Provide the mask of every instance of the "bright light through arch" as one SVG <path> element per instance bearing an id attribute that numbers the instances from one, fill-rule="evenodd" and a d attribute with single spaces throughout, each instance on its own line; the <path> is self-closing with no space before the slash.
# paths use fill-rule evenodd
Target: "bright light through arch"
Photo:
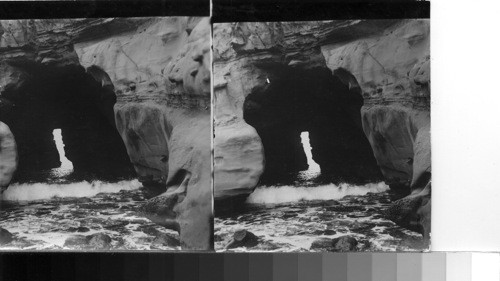
<path id="1" fill-rule="evenodd" d="M 313 160 L 312 155 L 312 148 L 310 144 L 309 136 L 309 132 L 305 131 L 307 132 L 302 132 L 300 136 L 303 147 L 307 158 L 308 167 L 308 171 L 313 172 L 320 172 L 320 166 Z"/>
<path id="2" fill-rule="evenodd" d="M 61 165 L 60 169 L 67 170 L 71 170 L 73 169 L 73 165 L 71 161 L 67 159 L 65 155 L 64 144 L 62 138 L 61 129 L 54 129 L 53 132 L 54 140 L 59 154 L 60 162 L 61 160 Z"/>

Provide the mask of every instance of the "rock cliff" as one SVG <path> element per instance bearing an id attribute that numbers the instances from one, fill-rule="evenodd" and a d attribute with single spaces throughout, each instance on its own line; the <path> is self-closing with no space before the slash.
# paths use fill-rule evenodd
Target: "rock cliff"
<path id="1" fill-rule="evenodd" d="M 405 190 L 412 195 L 406 199 L 415 203 L 412 208 L 398 202 L 389 214 L 397 222 L 403 225 L 420 225 L 417 229 L 427 236 L 430 230 L 430 161 L 430 75 L 429 20 L 352 20 L 351 21 L 247 23 L 214 24 L 215 165 L 215 200 L 237 195 L 244 197 L 250 193 L 270 166 L 266 146 L 274 151 L 264 127 L 272 128 L 271 132 L 296 123 L 293 134 L 305 130 L 310 130 L 313 159 L 331 173 L 341 173 L 334 176 L 338 180 L 353 181 L 363 175 L 370 175 L 364 180 L 377 179 L 380 175 L 391 187 Z M 312 115 L 330 116 L 324 120 L 314 120 L 315 127 L 295 120 L 307 119 L 307 110 L 315 110 Z M 279 116 L 294 109 L 301 116 L 287 116 L 282 123 Z M 283 94 L 275 95 L 268 88 L 276 88 L 279 83 L 285 84 L 278 89 Z M 282 107 L 289 108 L 276 116 L 268 114 Z M 287 146 L 275 136 L 270 138 L 282 146 Z M 332 77 L 321 77 L 326 69 Z M 375 170 L 369 157 L 374 157 Z M 349 158 L 363 159 L 358 163 Z M 327 120 L 337 125 L 326 125 Z M 304 80 L 302 87 L 297 80 Z M 401 214 L 398 219 L 393 213 Z M 362 172 L 353 175 L 354 170 Z M 320 99 L 320 103 L 311 102 Z"/>
<path id="2" fill-rule="evenodd" d="M 56 20 L 30 20 L 2 21 L 0 32 L 1 85 L 0 120 L 9 125 L 18 143 L 19 159 L 18 175 L 29 169 L 45 169 L 59 166 L 59 162 L 51 134 L 53 128 L 61 128 L 67 156 L 77 170 L 108 173 L 114 169 L 117 176 L 137 174 L 145 186 L 166 186 L 166 192 L 150 201 L 144 212 L 160 224 L 180 230 L 181 242 L 184 249 L 211 249 L 211 213 L 210 158 L 210 27 L 208 18 L 168 18 L 136 18 Z M 168 200 L 172 194 L 178 194 L 177 200 Z"/>

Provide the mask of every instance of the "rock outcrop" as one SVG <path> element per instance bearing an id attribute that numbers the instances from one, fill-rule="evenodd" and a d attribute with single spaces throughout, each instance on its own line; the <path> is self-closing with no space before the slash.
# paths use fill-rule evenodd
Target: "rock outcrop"
<path id="1" fill-rule="evenodd" d="M 7 111 L 18 113 L 26 95 L 25 78 L 38 78 L 40 73 L 59 73 L 50 81 L 37 81 L 38 85 L 78 83 L 75 87 L 92 84 L 82 96 L 79 102 L 95 112 L 94 120 L 101 124 L 107 123 L 111 127 L 96 128 L 94 121 L 81 125 L 89 131 L 82 135 L 100 135 L 101 139 L 84 141 L 80 146 L 105 143 L 102 148 L 91 150 L 100 154 L 94 157 L 87 154 L 86 159 L 94 159 L 86 167 L 101 164 L 110 167 L 131 165 L 145 186 L 166 186 L 165 193 L 153 199 L 145 208 L 149 216 L 159 223 L 179 230 L 183 249 L 211 249 L 211 224 L 212 220 L 210 138 L 210 27 L 208 18 L 173 17 L 169 18 L 134 18 L 63 20 L 36 20 L 2 21 L 0 55 L 2 62 L 2 84 L 1 102 L 15 104 L 9 108 L 1 107 L 0 119 L 15 123 L 19 114 L 4 116 Z M 46 140 L 44 134 L 67 119 L 59 116 L 49 116 L 41 110 L 39 116 L 47 128 L 40 127 L 40 139 Z M 71 153 L 70 134 L 71 125 L 62 128 L 63 139 L 69 151 L 68 157 L 75 165 L 81 153 L 75 149 Z M 53 155 L 54 147 L 49 144 L 37 150 L 42 151 L 40 159 L 48 159 L 47 155 Z M 39 102 L 48 109 L 54 106 L 35 92 L 32 96 L 38 96 Z M 18 142 L 18 148 L 36 150 L 28 141 Z M 58 159 L 38 165 L 44 168 L 58 166 Z M 70 89 L 64 93 L 74 99 L 77 91 Z M 177 200 L 164 200 L 172 194 L 178 194 Z M 20 167 L 29 161 L 20 156 Z M 35 68 L 44 70 L 34 73 L 28 71 Z M 111 155 L 109 151 L 120 151 L 124 151 Z M 16 101 L 11 101 L 13 96 L 18 97 Z M 166 217 L 164 210 L 169 210 Z M 173 224 L 167 223 L 172 218 Z"/>
<path id="2" fill-rule="evenodd" d="M 256 246 L 259 242 L 259 238 L 254 234 L 253 233 L 243 229 L 241 229 L 236 231 L 233 235 L 233 239 L 226 245 L 226 249 L 231 249 L 241 247 L 245 247 L 250 248 Z"/>
<path id="3" fill-rule="evenodd" d="M 420 225 L 418 230 L 428 237 L 429 225 L 421 226 L 430 219 L 430 143 L 429 139 L 430 123 L 430 73 L 429 20 L 352 20 L 348 21 L 315 22 L 227 23 L 214 25 L 214 34 L 215 156 L 215 200 L 233 196 L 244 196 L 250 194 L 266 169 L 265 142 L 258 128 L 250 129 L 245 114 L 245 106 L 252 94 L 272 85 L 285 68 L 305 72 L 317 69 L 326 69 L 346 87 L 348 100 L 336 101 L 343 113 L 338 115 L 363 133 L 385 182 L 392 187 L 405 189 L 414 196 L 420 198 L 416 208 L 395 208 L 407 212 L 402 220 L 394 219 L 401 225 L 408 224 L 408 218 Z M 286 104 L 292 97 L 289 90 L 272 102 Z M 353 135 L 336 134 L 346 143 Z M 249 108 L 263 108 L 263 103 L 252 103 Z M 315 141 L 311 140 L 312 152 L 315 159 Z M 357 168 L 369 170 L 368 166 L 361 166 Z M 268 123 L 274 121 L 269 118 L 263 118 Z M 328 140 L 329 144 L 339 140 Z M 326 82 L 322 87 L 329 87 Z"/>
<path id="4" fill-rule="evenodd" d="M 17 167 L 17 152 L 16 145 L 14 137 L 9 128 L 6 124 L 0 122 L 0 194 L 5 189 L 6 189 Z"/>

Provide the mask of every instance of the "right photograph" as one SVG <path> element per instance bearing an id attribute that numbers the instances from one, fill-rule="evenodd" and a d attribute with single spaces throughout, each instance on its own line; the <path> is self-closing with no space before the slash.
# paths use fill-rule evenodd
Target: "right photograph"
<path id="1" fill-rule="evenodd" d="M 431 223 L 430 68 L 430 19 L 370 20 L 350 20 L 295 22 L 253 22 L 215 23 L 213 27 L 214 161 L 214 242 L 216 251 L 272 251 L 276 252 L 317 251 L 343 252 L 362 251 L 426 251 L 430 249 Z"/>

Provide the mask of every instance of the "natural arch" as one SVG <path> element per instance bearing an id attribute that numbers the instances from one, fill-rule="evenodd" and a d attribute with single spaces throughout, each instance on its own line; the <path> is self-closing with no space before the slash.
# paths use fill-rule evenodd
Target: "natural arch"
<path id="1" fill-rule="evenodd" d="M 53 136 L 54 129 L 60 129 L 65 147 L 65 154 L 74 167 L 74 175 L 83 178 L 113 179 L 131 176 L 134 172 L 123 143 L 115 127 L 113 107 L 116 101 L 113 86 L 107 74 L 97 67 L 92 67 L 86 71 L 83 67 L 76 65 L 44 65 L 32 62 L 13 65 L 24 73 L 26 78 L 17 86 L 2 92 L 2 97 L 9 102 L 10 107 L 6 114 L 2 114 L 1 118 L 11 129 L 16 138 L 19 160 L 19 164 L 14 181 L 33 181 L 33 174 L 62 166 Z"/>
<path id="2" fill-rule="evenodd" d="M 306 156 L 299 135 L 306 130 L 309 134 L 313 160 L 321 166 L 321 178 L 334 182 L 363 182 L 382 179 L 381 174 L 368 141 L 362 130 L 360 110 L 364 101 L 354 76 L 341 68 L 333 73 L 328 68 L 296 69 L 289 67 L 282 67 L 272 72 L 267 79 L 268 83 L 255 89 L 246 98 L 244 104 L 244 120 L 256 129 L 264 146 L 266 165 L 262 181 L 268 183 L 274 183 L 289 179 L 291 174 L 308 168 Z"/>

